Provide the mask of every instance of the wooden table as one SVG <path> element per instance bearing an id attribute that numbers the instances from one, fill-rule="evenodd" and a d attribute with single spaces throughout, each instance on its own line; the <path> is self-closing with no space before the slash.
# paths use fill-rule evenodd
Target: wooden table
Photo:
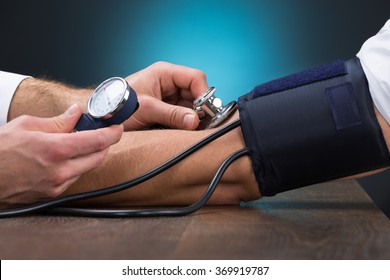
<path id="1" fill-rule="evenodd" d="M 7 259 L 390 259 L 390 222 L 354 180 L 340 183 L 329 183 L 305 188 L 281 194 L 242 206 L 226 207 L 206 207 L 194 214 L 183 217 L 161 218 L 108 219 L 49 216 L 32 216 L 0 220 L 0 259 Z"/>

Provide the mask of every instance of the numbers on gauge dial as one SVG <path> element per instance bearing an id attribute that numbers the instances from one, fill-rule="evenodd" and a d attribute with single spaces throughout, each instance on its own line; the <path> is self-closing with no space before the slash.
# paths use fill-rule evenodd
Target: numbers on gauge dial
<path id="1" fill-rule="evenodd" d="M 92 106 L 93 114 L 99 116 L 104 116 L 114 111 L 118 105 L 122 101 L 125 89 L 125 86 L 121 80 L 115 80 L 110 83 L 102 86 L 96 94 L 92 101 Z"/>

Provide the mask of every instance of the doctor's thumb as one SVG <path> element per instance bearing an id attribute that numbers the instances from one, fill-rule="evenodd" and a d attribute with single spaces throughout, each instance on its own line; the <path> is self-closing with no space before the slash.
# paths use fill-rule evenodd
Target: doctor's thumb
<path id="1" fill-rule="evenodd" d="M 197 113 L 191 109 L 179 106 L 171 105 L 171 107 L 169 111 L 169 123 L 168 125 L 172 128 L 182 129 L 187 130 L 193 130 L 197 128 L 199 124 L 199 119 Z"/>
<path id="2" fill-rule="evenodd" d="M 50 123 L 50 127 L 52 132 L 65 133 L 72 132 L 77 122 L 80 118 L 82 112 L 77 104 L 73 104 L 62 114 L 53 118 L 49 119 Z"/>
<path id="3" fill-rule="evenodd" d="M 194 112 L 186 112 L 183 117 L 182 124 L 183 122 L 183 129 L 192 130 L 196 129 L 199 123 L 197 114 Z"/>

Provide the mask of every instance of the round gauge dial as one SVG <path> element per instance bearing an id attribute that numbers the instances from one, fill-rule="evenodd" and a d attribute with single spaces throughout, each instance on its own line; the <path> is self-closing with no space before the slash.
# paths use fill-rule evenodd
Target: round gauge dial
<path id="1" fill-rule="evenodd" d="M 119 77 L 115 77 L 109 79 L 105 81 L 98 87 L 96 89 L 91 96 L 88 103 L 88 110 L 90 115 L 95 118 L 101 118 L 105 119 L 111 117 L 122 108 L 124 102 L 126 102 L 129 95 L 128 85 L 127 85 L 126 81 Z"/>

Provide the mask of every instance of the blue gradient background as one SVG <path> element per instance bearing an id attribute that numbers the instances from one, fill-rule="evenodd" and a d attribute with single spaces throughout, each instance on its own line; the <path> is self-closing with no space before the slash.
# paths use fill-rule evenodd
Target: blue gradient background
<path id="1" fill-rule="evenodd" d="M 80 86 L 89 86 L 113 75 L 126 76 L 157 61 L 167 61 L 200 69 L 206 73 L 210 85 L 216 86 L 218 95 L 226 102 L 248 92 L 257 84 L 320 64 L 339 59 L 348 59 L 355 55 L 364 41 L 378 31 L 390 16 L 390 0 L 322 1 L 220 0 L 154 0 L 132 1 L 115 0 L 107 1 L 51 1 L 47 0 L 27 1 L 14 0 L 0 2 L 0 69 L 37 76 L 46 76 Z M 386 182 L 390 182 L 390 175 L 385 174 L 363 182 L 372 196 L 384 210 L 390 203 L 390 192 Z"/>
<path id="2" fill-rule="evenodd" d="M 39 75 L 43 74 L 81 86 L 97 83 L 108 76 L 117 75 L 125 76 L 160 60 L 185 65 L 203 70 L 207 75 L 209 83 L 217 87 L 219 95 L 226 100 L 234 99 L 250 90 L 257 84 L 315 65 L 341 58 L 349 58 L 354 55 L 367 37 L 376 33 L 387 17 L 385 12 L 390 5 L 383 1 L 350 1 L 353 5 L 339 1 L 309 1 L 201 0 L 195 1 L 191 0 L 95 1 L 40 1 L 16 1 L 0 4 L 4 15 L 0 19 L 1 29 L 15 40 L 1 45 L 9 51 L 8 61 L 0 61 L 2 68 Z M 374 18 L 369 24 L 360 19 Z M 16 67 L 15 59 L 19 59 L 21 63 Z"/>

